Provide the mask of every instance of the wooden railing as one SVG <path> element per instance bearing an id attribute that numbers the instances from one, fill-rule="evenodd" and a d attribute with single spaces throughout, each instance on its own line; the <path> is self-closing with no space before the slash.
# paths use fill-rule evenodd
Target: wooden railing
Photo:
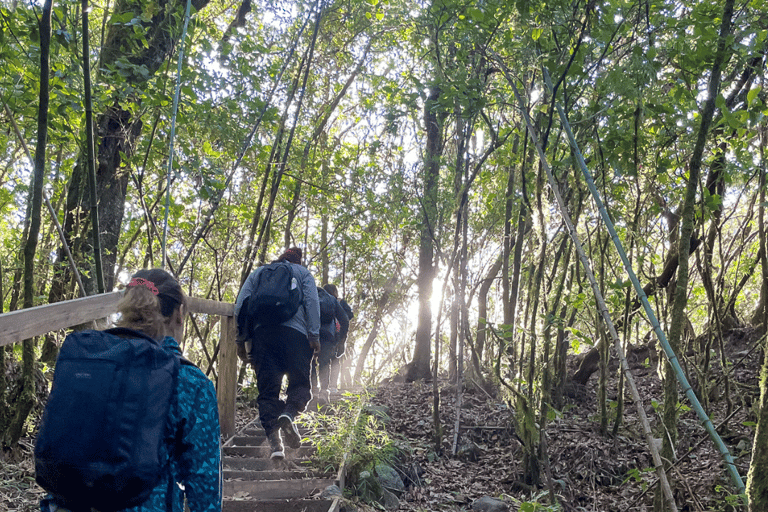
<path id="1" fill-rule="evenodd" d="M 15 343 L 57 330 L 70 328 L 108 317 L 116 312 L 116 306 L 123 293 L 118 291 L 29 308 L 0 315 L 0 347 Z M 234 304 L 190 297 L 188 299 L 189 312 L 221 316 L 218 364 L 217 397 L 222 435 L 227 437 L 235 434 L 235 401 L 236 397 L 237 363 L 235 340 L 236 328 L 234 318 Z"/>

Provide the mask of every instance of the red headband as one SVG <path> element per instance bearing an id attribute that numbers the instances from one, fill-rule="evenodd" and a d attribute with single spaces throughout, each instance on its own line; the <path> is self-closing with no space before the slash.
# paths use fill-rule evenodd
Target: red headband
<path id="1" fill-rule="evenodd" d="M 133 278 L 126 287 L 132 287 L 143 286 L 150 290 L 156 296 L 160 293 L 154 283 L 148 280 L 141 278 Z"/>

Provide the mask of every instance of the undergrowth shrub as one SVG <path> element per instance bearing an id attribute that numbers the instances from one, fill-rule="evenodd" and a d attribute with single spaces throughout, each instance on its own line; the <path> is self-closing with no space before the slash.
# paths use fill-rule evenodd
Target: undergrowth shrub
<path id="1" fill-rule="evenodd" d="M 388 418 L 382 410 L 366 405 L 369 396 L 365 394 L 354 395 L 346 394 L 345 399 L 334 403 L 316 414 L 302 416 L 311 432 L 317 448 L 312 464 L 315 469 L 324 474 L 336 473 L 342 465 L 346 463 L 345 480 L 348 484 L 344 494 L 355 494 L 364 500 L 371 502 L 377 500 L 381 490 L 376 488 L 373 479 L 364 477 L 367 473 L 374 476 L 376 465 L 380 463 L 394 464 L 404 444 L 398 442 L 386 431 L 385 424 Z"/>

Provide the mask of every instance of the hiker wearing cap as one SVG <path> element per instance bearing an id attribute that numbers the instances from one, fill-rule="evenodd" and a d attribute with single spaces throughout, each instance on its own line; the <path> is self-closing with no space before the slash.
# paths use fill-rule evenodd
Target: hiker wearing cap
<path id="1" fill-rule="evenodd" d="M 320 350 L 319 338 L 320 318 L 317 289 L 314 278 L 302 264 L 302 249 L 292 246 L 273 262 L 255 269 L 248 277 L 240 290 L 235 306 L 235 315 L 238 325 L 238 350 L 241 354 L 249 343 L 248 357 L 255 370 L 257 378 L 259 416 L 270 443 L 272 460 L 285 458 L 283 440 L 291 448 L 301 447 L 301 437 L 294 423 L 295 418 L 302 412 L 312 397 L 310 381 L 310 365 L 313 355 Z M 284 375 L 289 379 L 285 401 L 281 400 L 280 395 Z"/>

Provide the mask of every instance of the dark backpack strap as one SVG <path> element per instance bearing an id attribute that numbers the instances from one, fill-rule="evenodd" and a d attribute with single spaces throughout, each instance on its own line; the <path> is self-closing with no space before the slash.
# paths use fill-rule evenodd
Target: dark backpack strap
<path id="1" fill-rule="evenodd" d="M 156 340 L 148 335 L 140 331 L 123 327 L 117 327 L 108 329 L 104 330 L 104 332 L 124 338 L 140 338 L 148 340 L 154 342 L 155 344 L 159 344 L 158 340 Z"/>
<path id="2" fill-rule="evenodd" d="M 159 342 L 142 332 L 137 330 L 123 327 L 116 327 L 114 328 L 107 329 L 103 331 L 124 338 L 142 338 L 153 342 L 159 345 Z M 187 359 L 183 355 L 177 354 L 181 365 L 196 367 L 198 366 Z"/>

